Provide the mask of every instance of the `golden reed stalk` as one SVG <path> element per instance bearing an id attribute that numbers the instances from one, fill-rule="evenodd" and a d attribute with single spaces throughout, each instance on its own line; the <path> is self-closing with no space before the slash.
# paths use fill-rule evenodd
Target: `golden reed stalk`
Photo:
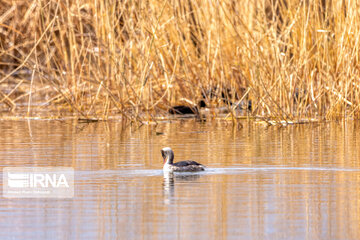
<path id="1" fill-rule="evenodd" d="M 347 118 L 355 119 L 359 117 L 360 91 L 359 55 L 360 17 L 356 1 L 244 0 L 204 1 L 200 0 L 136 1 L 43 0 L 35 1 L 0 1 L 0 109 L 16 111 L 25 103 L 28 116 L 35 106 L 71 113 L 82 118 L 105 118 L 116 115 L 132 121 L 150 120 L 167 113 L 169 107 L 180 103 L 183 98 L 195 103 L 204 98 L 215 107 L 228 104 L 223 101 L 211 101 L 212 95 L 220 97 L 224 89 L 233 102 L 241 98 L 252 103 L 251 115 L 279 121 L 294 121 L 306 118 L 326 119 Z M 231 111 L 231 116 L 235 118 L 232 106 L 228 106 Z"/>

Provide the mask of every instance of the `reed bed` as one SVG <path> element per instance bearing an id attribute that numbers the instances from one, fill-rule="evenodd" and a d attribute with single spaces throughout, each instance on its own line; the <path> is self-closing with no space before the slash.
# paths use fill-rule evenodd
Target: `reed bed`
<path id="1" fill-rule="evenodd" d="M 0 0 L 0 106 L 3 115 L 15 114 L 25 107 L 26 116 L 37 115 L 34 109 L 39 108 L 51 114 L 66 114 L 84 118 L 106 118 L 117 115 L 132 121 L 156 120 L 159 116 L 166 116 L 170 107 L 179 104 L 197 103 L 201 99 L 205 99 L 208 105 L 214 107 L 227 106 L 232 113 L 232 118 L 238 117 L 229 103 L 221 100 L 224 94 L 235 103 L 251 101 L 252 109 L 247 111 L 248 115 L 278 122 L 298 121 L 302 119 L 359 119 L 360 80 L 359 65 L 360 13 L 357 1 L 325 1 L 247 0 L 243 1 L 227 0 L 222 1 L 182 0 L 145 1 L 67 0 L 6 1 Z"/>

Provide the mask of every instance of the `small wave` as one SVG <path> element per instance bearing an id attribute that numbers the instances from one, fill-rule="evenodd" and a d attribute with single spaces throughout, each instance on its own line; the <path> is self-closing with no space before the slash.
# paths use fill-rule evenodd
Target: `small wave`
<path id="1" fill-rule="evenodd" d="M 207 167 L 205 171 L 197 172 L 177 172 L 173 174 L 178 175 L 198 175 L 227 174 L 240 174 L 246 172 L 271 171 L 313 171 L 336 172 L 360 172 L 360 169 L 344 168 L 337 168 L 333 167 L 328 168 L 324 167 L 303 167 L 269 166 L 249 167 L 246 166 L 242 167 L 227 167 L 217 168 Z M 93 178 L 95 175 L 97 179 L 103 177 L 108 178 L 115 177 L 119 178 L 126 177 L 144 177 L 159 176 L 163 176 L 164 174 L 162 169 L 123 169 L 119 170 L 108 170 L 86 171 L 75 171 L 75 176 L 82 178 Z"/>
<path id="2" fill-rule="evenodd" d="M 345 168 L 341 168 L 329 167 L 331 168 L 323 167 L 290 167 L 282 166 L 284 167 L 278 166 L 280 167 L 274 166 L 261 166 L 257 167 L 236 167 L 216 168 L 206 168 L 207 172 L 212 173 L 226 173 L 244 171 L 285 171 L 289 170 L 294 171 L 322 171 L 347 172 L 360 172 L 360 169 Z"/>

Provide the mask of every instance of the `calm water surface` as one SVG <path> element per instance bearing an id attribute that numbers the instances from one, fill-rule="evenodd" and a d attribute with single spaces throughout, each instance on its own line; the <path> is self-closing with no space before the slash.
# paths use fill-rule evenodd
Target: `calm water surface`
<path id="1" fill-rule="evenodd" d="M 157 126 L 130 127 L 123 129 L 121 124 L 116 122 L 81 124 L 64 121 L 0 121 L 0 167 L 22 166 L 62 166 L 75 168 L 75 196 L 71 199 L 14 199 L 0 198 L 0 239 L 360 239 L 360 137 L 359 122 L 342 122 L 267 128 L 263 126 L 244 122 L 241 129 L 234 129 L 231 124 L 218 121 L 202 123 L 190 120 L 162 123 Z M 172 147 L 175 153 L 175 160 L 193 159 L 204 164 L 209 168 L 204 173 L 163 176 L 160 149 L 166 146 Z"/>

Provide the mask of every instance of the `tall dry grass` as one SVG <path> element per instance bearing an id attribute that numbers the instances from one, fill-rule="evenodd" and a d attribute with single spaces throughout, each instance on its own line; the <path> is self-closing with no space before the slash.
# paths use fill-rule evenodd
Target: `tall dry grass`
<path id="1" fill-rule="evenodd" d="M 230 95 L 252 101 L 251 115 L 260 116 L 278 121 L 291 121 L 306 118 L 333 119 L 338 118 L 359 118 L 360 108 L 359 58 L 360 14 L 357 1 L 315 1 L 255 0 L 237 1 L 233 0 L 215 1 L 190 0 L 138 1 L 41 0 L 31 1 L 0 1 L 0 106 L 3 110 L 16 112 L 21 106 L 27 106 L 26 114 L 31 115 L 35 106 L 45 109 L 54 109 L 87 118 L 92 117 L 105 118 L 119 113 L 124 119 L 141 121 L 165 114 L 170 106 L 181 103 L 183 98 L 195 102 L 212 90 L 221 95 L 221 89 L 230 89 Z M 221 101 L 212 102 L 216 105 L 226 104 Z"/>

